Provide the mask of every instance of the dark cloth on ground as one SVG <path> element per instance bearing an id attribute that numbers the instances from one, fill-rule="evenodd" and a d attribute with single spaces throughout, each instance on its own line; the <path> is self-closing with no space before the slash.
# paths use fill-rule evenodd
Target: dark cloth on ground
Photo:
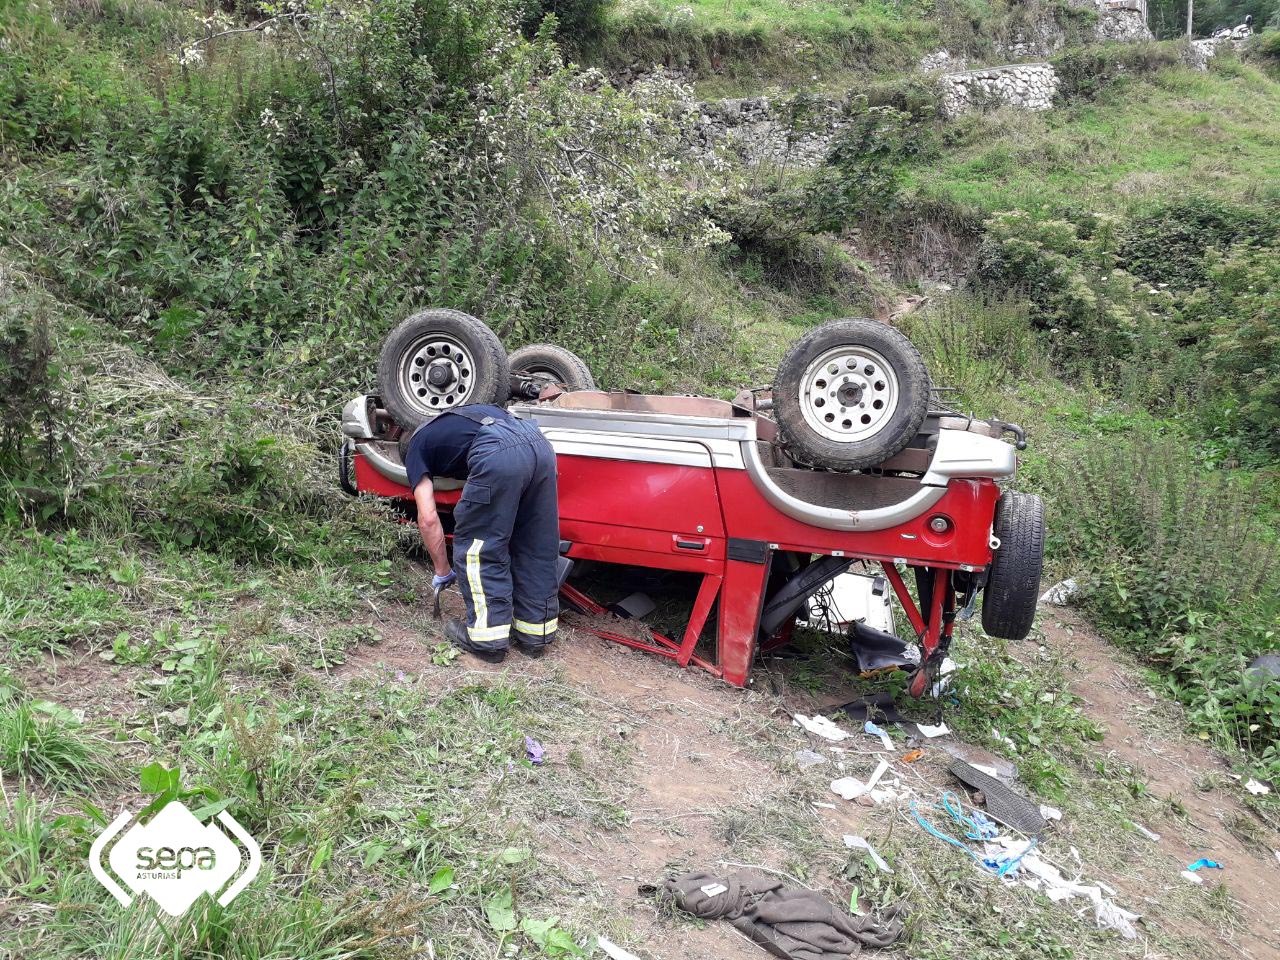
<path id="1" fill-rule="evenodd" d="M 664 887 L 681 909 L 703 919 L 724 919 L 772 954 L 784 960 L 842 960 L 859 952 L 862 947 L 886 948 L 901 938 L 906 911 L 896 906 L 877 916 L 852 917 L 816 892 L 789 888 L 780 880 L 743 873 L 722 877 L 695 871 L 666 881 Z"/>

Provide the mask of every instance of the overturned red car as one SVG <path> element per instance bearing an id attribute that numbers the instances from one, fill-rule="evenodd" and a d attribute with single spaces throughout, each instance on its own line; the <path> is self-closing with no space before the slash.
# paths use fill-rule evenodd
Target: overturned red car
<path id="1" fill-rule="evenodd" d="M 968 417 L 938 407 L 924 363 L 905 335 L 875 320 L 839 320 L 811 330 L 787 351 L 770 389 L 742 392 L 733 400 L 597 391 L 588 367 L 567 349 L 539 344 L 506 354 L 496 336 L 477 319 L 453 310 L 428 310 L 407 319 L 386 340 L 379 365 L 379 393 L 353 398 L 343 412 L 339 477 L 346 492 L 395 499 L 405 511 L 413 507 L 400 447 L 415 426 L 445 409 L 467 403 L 507 403 L 511 414 L 535 421 L 557 451 L 561 552 L 572 559 L 692 574 L 700 578 L 683 631 L 673 639 L 654 631 L 610 629 L 603 608 L 571 581 L 561 587 L 566 605 L 593 615 L 582 626 L 597 635 L 710 671 L 732 685 L 746 686 L 757 654 L 788 642 L 797 619 L 810 617 L 812 598 L 855 570 L 870 581 L 865 595 L 897 599 L 911 632 L 901 639 L 858 616 L 844 618 L 854 659 L 867 670 L 893 665 L 911 670 L 910 693 L 923 695 L 947 651 L 956 618 L 973 611 L 980 593 L 982 628 L 992 636 L 1021 640 L 1031 629 L 1042 563 L 1044 527 L 1040 498 L 1007 489 L 1026 439 L 1017 425 Z M 458 499 L 460 482 L 436 480 L 436 501 L 444 518 Z"/>

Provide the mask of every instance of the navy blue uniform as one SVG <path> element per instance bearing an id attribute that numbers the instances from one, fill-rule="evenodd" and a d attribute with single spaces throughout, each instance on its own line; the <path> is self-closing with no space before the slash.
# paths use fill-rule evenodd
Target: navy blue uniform
<path id="1" fill-rule="evenodd" d="M 468 405 L 446 411 L 418 429 L 410 441 L 405 459 L 411 487 L 425 476 L 446 476 L 465 480 L 461 498 L 454 510 L 454 563 L 467 610 L 467 636 L 475 647 L 497 651 L 508 647 L 513 626 L 519 642 L 540 647 L 554 640 L 558 621 L 558 587 L 557 568 L 559 535 L 555 453 L 534 422 L 515 418 L 499 408 L 486 405 Z"/>

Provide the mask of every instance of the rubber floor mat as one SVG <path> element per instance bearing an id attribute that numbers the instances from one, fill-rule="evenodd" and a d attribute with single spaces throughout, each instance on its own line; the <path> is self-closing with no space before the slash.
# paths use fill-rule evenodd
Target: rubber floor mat
<path id="1" fill-rule="evenodd" d="M 979 790 L 984 794 L 986 810 L 992 818 L 1029 836 L 1037 837 L 1046 829 L 1047 824 L 1035 803 L 1017 793 L 995 778 L 961 760 L 955 760 L 948 769 L 951 774 L 974 790 Z"/>

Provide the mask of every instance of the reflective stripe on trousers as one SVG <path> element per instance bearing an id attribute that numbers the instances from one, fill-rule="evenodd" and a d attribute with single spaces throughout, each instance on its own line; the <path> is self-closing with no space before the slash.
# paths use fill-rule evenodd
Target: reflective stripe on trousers
<path id="1" fill-rule="evenodd" d="M 558 616 L 558 585 L 556 572 L 559 536 L 555 454 L 533 422 L 513 419 L 495 421 L 478 432 L 468 457 L 469 475 L 454 511 L 454 562 L 465 556 L 465 576 L 458 581 L 467 607 L 468 635 L 473 642 L 497 648 L 507 647 L 512 625 L 522 637 L 541 644 L 554 639 Z"/>

